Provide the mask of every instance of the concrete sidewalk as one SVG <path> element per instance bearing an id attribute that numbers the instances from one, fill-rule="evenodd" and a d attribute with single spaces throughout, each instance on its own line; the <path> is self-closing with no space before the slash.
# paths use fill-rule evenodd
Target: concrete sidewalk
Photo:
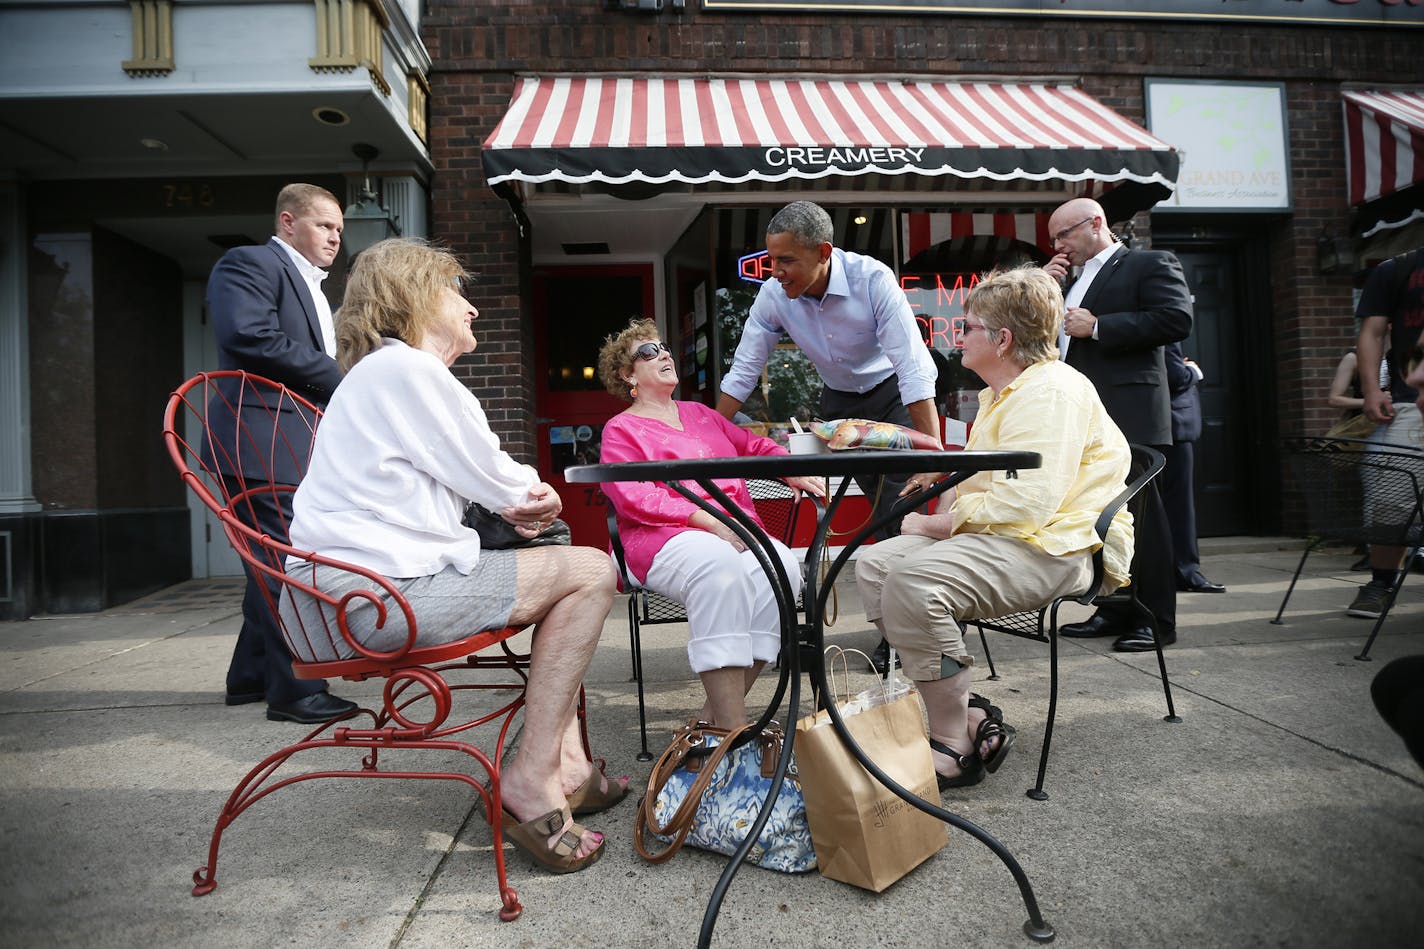
<path id="1" fill-rule="evenodd" d="M 632 852 L 632 801 L 587 821 L 609 837 L 601 863 L 577 876 L 550 876 L 510 850 L 510 875 L 526 911 L 516 923 L 499 923 L 489 829 L 469 789 L 453 782 L 317 781 L 284 790 L 245 813 L 225 835 L 215 893 L 197 900 L 189 892 L 222 802 L 248 767 L 300 734 L 300 726 L 266 722 L 261 704 L 227 709 L 220 690 L 237 628 L 240 583 L 199 580 L 102 614 L 42 618 L 0 625 L 0 928 L 10 946 L 690 946 L 724 858 L 686 850 L 664 866 L 648 866 Z M 1299 541 L 1204 542 L 1206 575 L 1230 587 L 1228 595 L 1182 595 L 1180 642 L 1167 653 L 1181 725 L 1167 724 L 1153 655 L 1114 655 L 1109 640 L 1063 641 L 1064 683 L 1045 803 L 1028 800 L 1047 706 L 1046 647 L 1002 637 L 990 641 L 1002 681 L 977 681 L 1020 732 L 1005 768 L 977 787 L 946 792 L 946 805 L 998 836 L 1021 861 L 1063 946 L 1416 946 L 1424 934 L 1424 774 L 1370 705 L 1369 680 L 1391 658 L 1424 650 L 1424 577 L 1411 577 L 1368 662 L 1353 660 L 1371 625 L 1343 614 L 1364 574 L 1350 574 L 1348 552 L 1312 555 L 1281 627 L 1270 623 L 1299 555 Z M 812 874 L 792 878 L 748 866 L 735 878 L 713 940 L 721 946 L 1026 946 L 1024 910 L 1011 877 L 987 848 L 954 831 L 947 848 L 879 897 Z M 645 780 L 649 766 L 636 761 L 637 718 L 620 597 L 587 682 L 592 740 L 610 772 Z M 646 629 L 645 659 L 655 747 L 702 702 L 685 657 L 685 626 Z M 827 641 L 869 649 L 875 642 L 849 586 Z M 340 683 L 334 692 L 378 702 L 379 685 Z"/>

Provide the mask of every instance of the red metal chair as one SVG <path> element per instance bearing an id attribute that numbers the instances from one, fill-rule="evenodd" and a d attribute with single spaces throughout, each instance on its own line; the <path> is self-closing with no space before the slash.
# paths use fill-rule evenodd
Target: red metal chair
<path id="1" fill-rule="evenodd" d="M 459 641 L 415 648 L 416 620 L 406 600 L 386 579 L 358 566 L 304 551 L 254 529 L 256 504 L 279 504 L 296 486 L 274 483 L 273 471 L 304 473 L 321 412 L 316 406 L 283 386 L 247 372 L 223 371 L 198 374 L 172 393 L 164 418 L 164 440 L 184 482 L 216 517 L 247 569 L 323 601 L 330 618 L 318 625 L 296 621 L 296 629 L 284 623 L 269 592 L 267 599 L 294 656 L 356 654 L 336 661 L 293 661 L 297 678 L 385 679 L 381 705 L 322 725 L 300 740 L 268 755 L 239 782 L 218 815 L 207 862 L 193 874 L 195 897 L 215 890 L 218 851 L 224 830 L 254 803 L 284 787 L 311 779 L 332 777 L 433 779 L 463 781 L 479 794 L 491 831 L 503 921 L 515 920 L 523 910 L 515 890 L 508 884 L 502 843 L 499 765 L 515 714 L 523 707 L 529 656 L 512 650 L 507 640 L 521 632 L 516 628 L 477 631 Z M 406 644 L 387 652 L 372 651 L 355 640 L 347 629 L 346 609 L 365 600 L 375 606 L 381 627 L 388 621 L 405 621 Z M 488 785 L 463 771 L 389 770 L 382 759 L 392 750 L 455 751 L 474 759 L 488 778 Z M 289 556 L 359 575 L 376 588 L 333 597 L 287 573 L 285 566 Z M 352 768 L 277 774 L 297 753 L 320 748 L 349 748 L 360 756 Z M 467 719 L 451 717 L 456 692 L 495 693 L 497 706 Z M 497 728 L 491 754 L 456 736 L 485 724 Z M 506 672 L 495 681 L 449 682 L 449 674 L 492 670 Z M 581 689 L 578 714 L 587 754 L 585 708 Z"/>

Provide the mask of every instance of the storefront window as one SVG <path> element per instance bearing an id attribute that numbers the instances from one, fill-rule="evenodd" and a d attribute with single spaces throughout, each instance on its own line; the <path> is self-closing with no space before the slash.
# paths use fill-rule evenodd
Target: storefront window
<path id="1" fill-rule="evenodd" d="M 793 418 L 804 422 L 814 417 L 823 383 L 811 362 L 788 338 L 784 338 L 768 360 L 759 385 L 743 404 L 742 412 L 757 422 L 770 423 L 777 427 Z M 757 285 L 723 288 L 717 291 L 718 324 L 723 342 L 723 375 L 730 368 L 735 349 L 740 340 L 746 314 L 757 293 Z"/>
<path id="2" fill-rule="evenodd" d="M 1010 238 L 987 235 L 975 235 L 942 241 L 918 253 L 901 268 L 900 281 L 939 371 L 936 397 L 943 415 L 971 422 L 977 410 L 977 394 L 984 386 L 976 374 L 962 366 L 960 348 L 963 330 L 965 299 L 984 273 L 997 269 L 1006 269 L 1029 263 L 1041 263 L 1045 258 L 1035 247 Z"/>

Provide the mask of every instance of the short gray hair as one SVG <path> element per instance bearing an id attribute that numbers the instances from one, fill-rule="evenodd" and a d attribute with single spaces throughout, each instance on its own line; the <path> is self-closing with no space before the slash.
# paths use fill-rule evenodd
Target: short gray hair
<path id="1" fill-rule="evenodd" d="M 833 243 L 834 232 L 831 219 L 825 210 L 815 203 L 803 200 L 788 204 L 772 217 L 767 228 L 767 234 L 790 233 L 798 246 L 814 249 L 824 243 Z"/>

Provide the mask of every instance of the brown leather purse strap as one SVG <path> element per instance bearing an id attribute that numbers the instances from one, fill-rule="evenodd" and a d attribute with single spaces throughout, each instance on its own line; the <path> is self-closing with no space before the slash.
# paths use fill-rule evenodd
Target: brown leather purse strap
<path id="1" fill-rule="evenodd" d="M 735 743 L 736 738 L 751 725 L 726 730 L 693 722 L 679 732 L 659 759 L 650 775 L 646 791 L 640 802 L 636 817 L 634 845 L 639 856 L 653 864 L 665 863 L 681 849 L 692 827 L 698 805 L 721 762 Z M 683 766 L 690 752 L 703 746 L 708 736 L 721 738 L 719 742 L 702 760 L 695 779 L 680 804 L 666 824 L 659 826 L 654 817 L 656 799 L 672 775 Z M 648 830 L 659 836 L 673 836 L 672 842 L 658 854 L 650 853 L 645 844 L 645 834 Z"/>

